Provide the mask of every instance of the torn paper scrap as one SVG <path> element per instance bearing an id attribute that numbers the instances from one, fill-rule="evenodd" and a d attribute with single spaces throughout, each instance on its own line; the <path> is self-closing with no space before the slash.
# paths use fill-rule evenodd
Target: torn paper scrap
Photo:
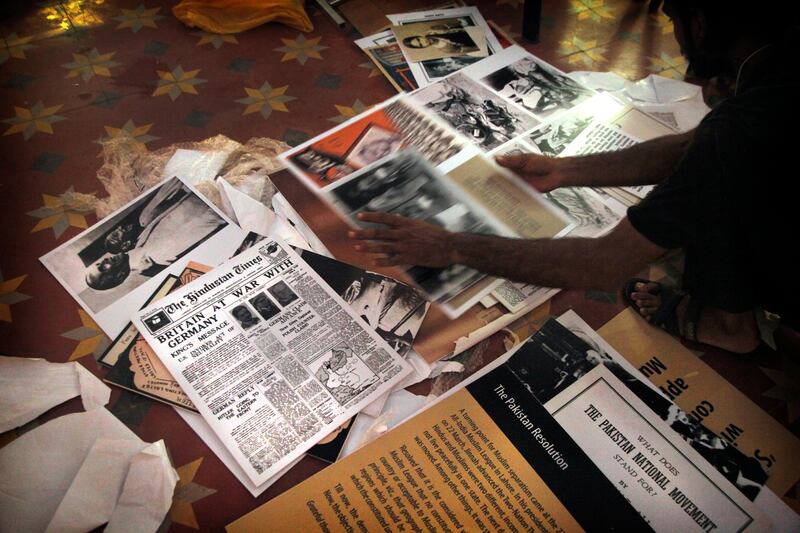
<path id="1" fill-rule="evenodd" d="M 671 103 L 696 98 L 701 92 L 701 87 L 697 85 L 691 84 L 680 80 L 676 80 L 652 74 L 636 82 L 629 82 L 626 86 L 625 91 L 629 97 L 638 100 L 654 103 Z"/>
<path id="2" fill-rule="evenodd" d="M 417 395 L 402 389 L 392 392 L 389 396 L 379 417 L 374 417 L 361 413 L 356 417 L 338 459 L 343 458 L 380 436 L 423 408 L 427 402 L 427 397 Z"/>
<path id="3" fill-rule="evenodd" d="M 158 530 L 171 506 L 174 489 L 179 478 L 178 474 L 171 466 L 163 439 L 146 447 L 131 460 L 129 468 L 120 497 L 117 501 L 105 531 L 109 533 L 135 533 L 154 532 Z"/>
<path id="4" fill-rule="evenodd" d="M 205 151 L 177 149 L 164 168 L 163 175 L 164 178 L 170 178 L 176 176 L 185 182 L 195 185 L 202 181 L 213 180 L 218 174 L 230 154 L 228 151 Z"/>
<path id="5" fill-rule="evenodd" d="M 567 74 L 570 78 L 579 83 L 594 90 L 599 91 L 611 92 L 623 90 L 628 82 L 626 79 L 612 72 L 576 71 L 574 71 Z"/>
<path id="6" fill-rule="evenodd" d="M 443 373 L 460 373 L 464 372 L 465 368 L 463 364 L 459 362 L 455 361 L 437 361 L 432 367 L 429 378 L 433 378 L 437 377 Z"/>
<path id="7" fill-rule="evenodd" d="M 0 356 L 0 433 L 20 426 L 32 420 L 52 408 L 74 397 L 81 395 L 84 409 L 88 411 L 108 404 L 111 390 L 97 378 L 77 362 L 65 363 L 52 363 L 42 359 Z"/>
<path id="8" fill-rule="evenodd" d="M 45 530 L 92 448 L 98 439 L 140 441 L 137 436 L 105 408 L 98 408 L 90 411 L 62 416 L 24 434 L 0 450 L 0 518 L 0 531 L 29 532 L 40 532 Z"/>
<path id="9" fill-rule="evenodd" d="M 275 219 L 275 214 L 269 207 L 240 191 L 223 179 L 218 179 L 216 181 L 222 200 L 224 206 L 229 206 L 233 213 L 234 218 L 242 229 L 264 236 L 268 235 L 271 227 Z M 261 179 L 269 179 L 265 177 Z"/>
<path id="10" fill-rule="evenodd" d="M 55 533 L 88 531 L 107 523 L 112 514 L 123 487 L 132 459 L 149 445 L 141 440 L 98 439 L 93 445 L 47 527 L 47 531 Z"/>

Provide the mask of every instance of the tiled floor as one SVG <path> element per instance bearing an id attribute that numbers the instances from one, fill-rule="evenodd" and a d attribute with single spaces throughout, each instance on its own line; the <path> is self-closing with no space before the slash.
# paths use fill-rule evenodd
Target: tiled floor
<path id="1" fill-rule="evenodd" d="M 307 34 L 272 23 L 238 35 L 212 35 L 186 27 L 171 15 L 171 3 L 160 0 L 50 0 L 3 7 L 7 14 L 0 22 L 0 153 L 4 170 L 0 182 L 0 354 L 42 357 L 59 362 L 76 359 L 100 376 L 104 371 L 93 362 L 109 341 L 36 259 L 96 221 L 94 215 L 64 204 L 59 195 L 69 190 L 105 195 L 95 175 L 102 162 L 98 140 L 128 135 L 151 150 L 182 141 L 200 140 L 220 133 L 241 142 L 253 137 L 274 137 L 295 145 L 393 94 L 393 89 L 351 42 L 357 35 L 337 28 L 324 13 L 311 10 L 315 30 Z M 681 78 L 685 69 L 666 16 L 647 13 L 647 3 L 622 0 L 545 0 L 540 43 L 526 48 L 564 70 L 611 70 L 633 80 L 651 73 Z M 164 438 L 182 478 L 165 529 L 217 529 L 321 466 L 309 459 L 255 501 L 168 407 L 115 390 L 110 409 L 146 441 Z M 793 389 L 798 370 L 789 362 L 770 359 L 745 360 L 710 351 L 703 356 L 759 404 L 797 432 L 799 390 Z M 612 293 L 564 293 L 553 303 L 560 308 L 580 303 L 592 325 L 597 327 L 622 308 Z M 482 13 L 519 39 L 522 0 L 478 1 Z M 73 401 L 47 415 L 52 416 L 80 408 Z"/>

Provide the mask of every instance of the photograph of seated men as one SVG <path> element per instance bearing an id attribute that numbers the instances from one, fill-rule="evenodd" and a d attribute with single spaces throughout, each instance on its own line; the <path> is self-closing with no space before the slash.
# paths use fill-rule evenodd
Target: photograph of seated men
<path id="1" fill-rule="evenodd" d="M 77 294 L 94 312 L 98 312 L 135 289 L 159 273 L 227 225 L 222 217 L 178 179 L 173 177 L 151 193 L 118 214 L 98 223 L 96 228 L 59 253 L 60 257 L 54 257 L 53 266 Z"/>

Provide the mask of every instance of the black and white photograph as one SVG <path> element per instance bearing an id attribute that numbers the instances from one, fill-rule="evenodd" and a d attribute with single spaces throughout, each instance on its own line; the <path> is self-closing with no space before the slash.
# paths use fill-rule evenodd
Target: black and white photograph
<path id="1" fill-rule="evenodd" d="M 129 316 L 122 316 L 105 320 L 99 315 L 109 308 L 108 315 L 117 315 L 111 309 L 130 293 L 135 293 L 140 286 L 156 278 L 162 279 L 170 267 L 184 257 L 202 263 L 219 254 L 199 256 L 191 252 L 210 240 L 228 255 L 225 233 L 236 233 L 238 239 L 242 232 L 188 186 L 177 178 L 171 178 L 40 259 L 46 266 L 104 329 L 111 323 L 119 322 L 123 328 Z M 115 327 L 109 326 L 108 335 L 116 336 Z M 142 303 L 148 295 L 142 293 Z M 204 254 L 210 254 L 207 246 Z"/>
<path id="2" fill-rule="evenodd" d="M 281 261 L 288 257 L 288 255 L 284 249 L 275 240 L 270 240 L 270 241 L 260 246 L 259 253 L 264 257 L 269 259 L 273 264 Z"/>
<path id="3" fill-rule="evenodd" d="M 528 137 L 528 141 L 535 146 L 540 154 L 552 157 L 560 155 L 568 145 L 574 141 L 589 125 L 592 121 L 591 115 L 576 115 L 565 117 L 554 121 L 544 125 L 533 132 Z"/>
<path id="4" fill-rule="evenodd" d="M 281 307 L 285 307 L 295 301 L 298 297 L 284 281 L 279 281 L 279 282 L 266 289 L 278 303 Z"/>
<path id="5" fill-rule="evenodd" d="M 415 100 L 432 110 L 475 144 L 487 151 L 492 150 L 538 125 L 539 121 L 525 110 L 499 96 L 480 84 L 464 75 L 459 73 L 444 79 L 421 90 L 412 96 Z"/>
<path id="6" fill-rule="evenodd" d="M 508 360 L 507 365 L 522 383 L 541 403 L 545 403 L 557 395 L 598 364 L 610 359 L 600 350 L 595 349 L 587 343 L 576 336 L 552 318 L 547 321 L 531 339 Z"/>
<path id="7" fill-rule="evenodd" d="M 485 35 L 481 28 L 475 27 L 465 27 L 457 20 L 450 22 L 441 20 L 426 22 L 422 22 L 393 26 L 392 30 L 407 59 L 411 63 L 440 58 L 467 55 L 473 55 L 481 57 L 488 55 Z"/>
<path id="8" fill-rule="evenodd" d="M 155 333 L 165 326 L 172 322 L 169 317 L 164 311 L 159 311 L 153 315 L 142 320 L 142 321 L 151 333 Z"/>
<path id="9" fill-rule="evenodd" d="M 246 304 L 241 304 L 233 307 L 230 311 L 231 316 L 236 320 L 243 330 L 247 330 L 261 321 Z"/>
<path id="10" fill-rule="evenodd" d="M 437 27 L 445 29 L 465 29 L 469 32 L 479 31 L 485 38 L 485 50 L 478 54 L 461 55 L 408 63 L 409 69 L 421 88 L 464 67 L 472 64 L 483 58 L 494 54 L 502 50 L 502 46 L 477 8 L 473 6 L 389 15 L 387 17 L 395 25 L 407 25 L 422 22 L 428 22 Z"/>
<path id="11" fill-rule="evenodd" d="M 444 77 L 472 64 L 482 59 L 482 58 L 471 56 L 457 56 L 423 61 L 419 63 L 422 67 L 427 77 L 432 79 Z"/>
<path id="12" fill-rule="evenodd" d="M 525 57 L 488 75 L 481 80 L 503 96 L 519 104 L 541 118 L 573 107 L 591 96 L 592 92 L 567 76 L 528 57 Z"/>
<path id="13" fill-rule="evenodd" d="M 388 212 L 412 218 L 420 219 L 455 232 L 468 232 L 490 234 L 503 234 L 502 230 L 481 219 L 469 202 L 458 193 L 456 188 L 412 150 L 406 150 L 354 174 L 350 179 L 339 182 L 327 192 L 334 205 L 356 224 L 366 226 L 355 217 L 359 212 Z M 443 269 L 412 267 L 407 271 L 418 285 L 434 300 L 453 297 L 455 288 L 459 292 L 483 277 L 473 270 L 454 265 Z"/>
<path id="14" fill-rule="evenodd" d="M 409 98 L 403 98 L 385 107 L 385 114 L 392 122 L 397 130 L 403 134 L 405 146 L 412 148 L 422 155 L 432 164 L 437 165 L 455 155 L 465 146 L 463 141 L 443 124 L 412 103 Z"/>
<path id="15" fill-rule="evenodd" d="M 280 309 L 263 291 L 254 297 L 249 299 L 251 305 L 264 320 L 269 320 L 280 312 Z"/>
<path id="16" fill-rule="evenodd" d="M 405 356 L 410 350 L 414 339 L 421 326 L 429 305 L 422 293 L 410 286 L 382 275 L 370 272 L 346 263 L 311 252 L 298 249 L 297 251 L 304 261 L 371 327 L 401 356 Z"/>
<path id="17" fill-rule="evenodd" d="M 574 237 L 588 237 L 597 236 L 615 225 L 622 218 L 605 203 L 599 195 L 589 188 L 583 187 L 563 187 L 552 190 L 544 195 L 549 202 L 561 210 L 575 222 L 576 226 L 570 231 L 569 236 Z"/>
<path id="18" fill-rule="evenodd" d="M 746 456 L 734 447 L 729 445 L 662 395 L 624 368 L 582 329 L 575 327 L 568 328 L 551 318 L 542 327 L 529 341 L 508 360 L 507 365 L 524 386 L 543 404 L 556 396 L 600 363 L 606 367 L 659 417 L 663 420 L 750 499 L 754 499 L 766 481 L 767 474 L 756 459 Z"/>

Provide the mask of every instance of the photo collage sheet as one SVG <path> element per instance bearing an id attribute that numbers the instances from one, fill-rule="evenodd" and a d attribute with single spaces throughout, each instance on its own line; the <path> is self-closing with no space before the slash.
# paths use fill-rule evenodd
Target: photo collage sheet
<path id="1" fill-rule="evenodd" d="M 561 237 L 566 235 L 595 236 L 611 228 L 624 214 L 624 208 L 589 188 L 567 189 L 541 195 L 512 173 L 494 164 L 493 155 L 531 152 L 557 156 L 579 144 L 601 150 L 620 148 L 638 141 L 608 123 L 625 107 L 606 95 L 599 95 L 517 46 L 511 46 L 407 95 L 400 95 L 282 155 L 287 167 L 353 225 L 360 225 L 355 216 L 362 211 L 385 211 L 425 220 L 454 231 L 466 231 L 527 238 Z M 490 305 L 500 302 L 511 314 L 535 307 L 554 295 L 555 290 L 487 278 L 460 265 L 444 269 L 407 269 L 412 282 L 454 319 L 479 302 Z"/>

